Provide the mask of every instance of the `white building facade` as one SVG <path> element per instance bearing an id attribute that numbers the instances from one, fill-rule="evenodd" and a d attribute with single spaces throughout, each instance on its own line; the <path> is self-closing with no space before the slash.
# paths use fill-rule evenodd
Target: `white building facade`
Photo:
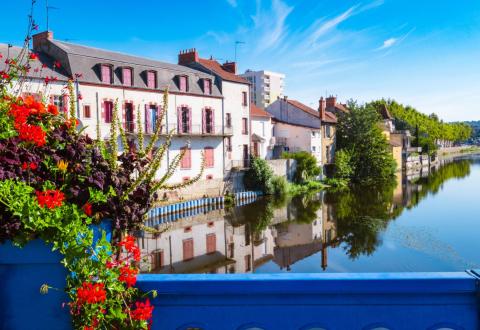
<path id="1" fill-rule="evenodd" d="M 250 90 L 252 97 L 252 102 L 260 108 L 265 109 L 278 98 L 284 97 L 285 80 L 285 76 L 284 74 L 268 71 L 260 70 L 262 71 L 254 71 L 248 70 L 241 76 L 251 83 Z"/>
<path id="2" fill-rule="evenodd" d="M 251 104 L 250 108 L 251 132 L 251 138 L 252 144 L 251 148 L 253 156 L 259 157 L 263 159 L 272 159 L 273 155 L 273 149 L 275 144 L 275 140 L 273 137 L 273 131 L 274 129 L 272 120 L 271 115 L 267 112 L 259 108 L 255 104 Z"/>
<path id="3" fill-rule="evenodd" d="M 21 88 L 22 94 L 31 94 L 57 105 L 62 111 L 68 111 L 69 97 L 65 87 L 69 79 L 73 79 L 76 100 L 77 116 L 85 133 L 96 139 L 99 131 L 101 139 L 109 139 L 114 104 L 118 102 L 118 112 L 120 120 L 130 143 L 136 144 L 139 129 L 144 133 L 146 146 L 155 131 L 159 126 L 161 136 L 156 147 L 160 146 L 165 140 L 169 132 L 174 132 L 170 148 L 159 171 L 163 173 L 183 148 L 187 149 L 186 154 L 174 175 L 169 179 L 168 183 L 178 183 L 194 177 L 200 172 L 203 154 L 205 158 L 205 169 L 198 186 L 212 185 L 211 181 L 217 181 L 214 186 L 218 186 L 219 194 L 226 173 L 231 168 L 233 159 L 241 159 L 245 154 L 248 159 L 250 142 L 249 125 L 248 81 L 217 83 L 218 77 L 214 74 L 182 65 L 171 64 L 55 40 L 52 32 L 43 32 L 33 36 L 33 51 L 39 55 L 39 59 L 30 63 L 32 67 L 27 81 Z M 0 44 L 0 53 L 10 52 L 12 59 L 21 49 Z M 168 105 L 164 110 L 163 101 L 165 90 L 168 90 Z M 244 121 L 246 131 L 241 130 Z M 50 81 L 45 85 L 45 79 Z"/>
<path id="4" fill-rule="evenodd" d="M 272 115 L 274 126 L 273 133 L 275 141 L 275 147 L 273 153 L 274 158 L 280 157 L 282 151 L 296 152 L 301 151 L 305 151 L 310 153 L 316 158 L 319 165 L 322 164 L 322 138 L 319 112 L 297 101 L 284 98 L 278 99 L 265 110 Z"/>

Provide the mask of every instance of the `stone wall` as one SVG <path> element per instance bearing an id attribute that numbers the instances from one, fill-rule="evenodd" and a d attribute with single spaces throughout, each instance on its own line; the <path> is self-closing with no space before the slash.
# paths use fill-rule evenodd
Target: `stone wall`
<path id="1" fill-rule="evenodd" d="M 267 162 L 270 167 L 273 171 L 275 175 L 284 177 L 289 181 L 293 180 L 294 174 L 295 176 L 296 166 L 296 161 L 292 159 L 277 159 L 273 160 L 267 160 Z"/>

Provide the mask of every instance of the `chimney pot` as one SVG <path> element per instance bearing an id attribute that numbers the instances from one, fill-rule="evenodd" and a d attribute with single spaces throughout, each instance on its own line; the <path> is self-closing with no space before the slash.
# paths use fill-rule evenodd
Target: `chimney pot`
<path id="1" fill-rule="evenodd" d="M 226 61 L 222 66 L 222 67 L 224 70 L 234 74 L 236 74 L 237 70 L 236 62 L 230 62 Z"/>
<path id="2" fill-rule="evenodd" d="M 329 96 L 326 100 L 326 106 L 329 107 L 335 107 L 336 105 L 336 96 Z"/>
<path id="3" fill-rule="evenodd" d="M 326 101 L 322 96 L 319 101 L 319 110 L 318 108 L 320 118 L 322 121 L 325 120 L 326 102 Z"/>
<path id="4" fill-rule="evenodd" d="M 179 53 L 178 58 L 178 64 L 181 65 L 187 65 L 194 62 L 198 62 L 199 61 L 199 57 L 197 52 L 195 48 L 191 48 L 193 49 L 190 49 L 182 51 L 182 49 Z"/>
<path id="5" fill-rule="evenodd" d="M 33 38 L 33 50 L 35 51 L 39 50 L 40 46 L 47 40 L 53 40 L 53 32 L 51 31 L 46 31 L 33 35 L 32 40 Z"/>

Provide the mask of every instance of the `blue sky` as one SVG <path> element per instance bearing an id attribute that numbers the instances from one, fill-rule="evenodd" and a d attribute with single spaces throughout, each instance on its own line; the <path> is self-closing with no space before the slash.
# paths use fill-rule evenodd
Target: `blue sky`
<path id="1" fill-rule="evenodd" d="M 390 97 L 426 113 L 436 113 L 447 121 L 476 119 L 480 121 L 480 0 L 437 1 L 429 0 L 369 0 L 361 1 L 339 0 L 215 0 L 193 1 L 95 1 L 91 0 L 75 1 L 49 0 L 49 5 L 59 8 L 50 11 L 50 27 L 58 39 L 145 56 L 175 63 L 179 49 L 196 47 L 202 57 L 213 56 L 221 61 L 234 59 L 234 41 L 246 42 L 238 48 L 239 71 L 262 69 L 286 73 L 286 94 L 316 108 L 320 96 L 333 93 L 342 101 L 352 98 L 363 102 L 382 97 Z M 17 0 L 1 4 L 4 14 L 0 23 L 0 41 L 20 44 L 24 34 L 30 0 Z M 37 0 L 34 14 L 41 30 L 45 29 L 45 0 Z"/>

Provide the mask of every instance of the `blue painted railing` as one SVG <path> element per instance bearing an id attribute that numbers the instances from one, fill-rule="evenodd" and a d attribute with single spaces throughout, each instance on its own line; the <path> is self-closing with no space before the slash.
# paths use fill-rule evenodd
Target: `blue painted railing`
<path id="1" fill-rule="evenodd" d="M 218 197 L 205 198 L 177 203 L 153 208 L 148 212 L 148 216 L 146 221 L 146 225 L 152 227 L 159 224 L 172 222 L 183 218 L 190 217 L 215 210 L 224 208 L 224 199 L 223 195 Z M 252 191 L 246 191 L 234 193 L 235 205 L 240 206 L 251 203 L 257 199 L 263 193 Z"/>
<path id="2" fill-rule="evenodd" d="M 479 329 L 479 281 L 474 272 L 453 273 L 421 273 L 311 274 L 261 274 L 169 275 L 147 274 L 138 276 L 138 285 L 144 290 L 157 290 L 159 295 L 153 302 L 155 306 L 153 329 L 202 330 L 316 330 L 324 329 L 347 330 L 414 330 L 418 329 L 433 330 L 470 330 Z"/>

